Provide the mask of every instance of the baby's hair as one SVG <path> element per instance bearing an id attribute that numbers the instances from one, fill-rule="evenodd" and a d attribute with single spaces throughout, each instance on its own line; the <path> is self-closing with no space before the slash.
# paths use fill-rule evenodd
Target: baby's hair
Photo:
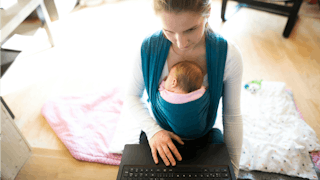
<path id="1" fill-rule="evenodd" d="M 183 61 L 174 65 L 172 68 L 176 68 L 174 76 L 177 78 L 178 87 L 183 91 L 189 93 L 196 90 L 200 89 L 202 85 L 203 81 L 204 74 L 201 67 L 195 62 L 191 61 Z"/>

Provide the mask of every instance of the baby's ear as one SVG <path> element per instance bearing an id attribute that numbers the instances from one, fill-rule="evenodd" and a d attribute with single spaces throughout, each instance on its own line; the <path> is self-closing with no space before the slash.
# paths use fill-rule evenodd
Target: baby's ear
<path id="1" fill-rule="evenodd" d="M 168 76 L 167 76 L 162 80 L 166 81 Z"/>

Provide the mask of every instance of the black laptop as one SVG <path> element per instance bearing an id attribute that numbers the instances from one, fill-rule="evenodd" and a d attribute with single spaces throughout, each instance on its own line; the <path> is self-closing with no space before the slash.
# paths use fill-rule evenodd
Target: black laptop
<path id="1" fill-rule="evenodd" d="M 236 179 L 226 145 L 224 144 L 208 144 L 203 147 L 177 146 L 177 148 L 182 157 L 182 162 L 176 159 L 176 166 L 165 166 L 158 153 L 159 164 L 155 164 L 148 144 L 127 144 L 124 149 L 118 173 L 117 180 L 180 180 L 184 179 L 205 180 L 209 179 L 218 180 L 236 180 Z"/>

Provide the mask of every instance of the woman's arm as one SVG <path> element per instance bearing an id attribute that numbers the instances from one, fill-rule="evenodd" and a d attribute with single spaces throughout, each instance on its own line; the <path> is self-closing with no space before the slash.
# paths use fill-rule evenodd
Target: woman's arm
<path id="1" fill-rule="evenodd" d="M 228 149 L 228 150 L 234 170 L 236 177 L 238 177 L 241 153 L 243 137 L 243 124 L 241 111 L 240 107 L 241 91 L 243 68 L 242 56 L 240 51 L 236 44 L 232 42 L 228 41 L 228 49 L 227 58 L 224 77 L 224 85 L 223 108 L 223 117 L 224 137 L 224 141 Z"/>
<path id="2" fill-rule="evenodd" d="M 135 59 L 132 66 L 132 71 L 129 76 L 128 87 L 126 92 L 125 103 L 127 103 L 128 110 L 132 117 L 139 123 L 142 130 L 146 133 L 152 153 L 153 158 L 155 163 L 158 164 L 159 160 L 158 161 L 157 152 L 168 167 L 171 163 L 174 167 L 176 163 L 172 153 L 173 153 L 180 162 L 181 160 L 181 156 L 177 149 L 172 141 L 174 139 L 181 144 L 183 143 L 179 136 L 178 136 L 172 132 L 167 131 L 161 128 L 153 117 L 151 116 L 146 103 L 144 103 L 142 98 L 145 90 L 144 78 L 143 78 L 141 62 L 141 55 L 140 50 L 138 50 Z"/>
<path id="3" fill-rule="evenodd" d="M 163 130 L 158 124 L 155 119 L 151 116 L 146 103 L 143 102 L 142 97 L 143 93 L 145 90 L 144 78 L 143 78 L 141 62 L 141 53 L 140 48 L 139 48 L 134 58 L 134 62 L 132 64 L 132 69 L 130 73 L 129 74 L 129 79 L 127 89 L 125 95 L 126 95 L 125 100 L 128 106 L 128 110 L 131 116 L 132 117 L 139 123 L 141 128 L 146 134 L 149 141 L 153 136 L 156 133 L 162 130 Z"/>

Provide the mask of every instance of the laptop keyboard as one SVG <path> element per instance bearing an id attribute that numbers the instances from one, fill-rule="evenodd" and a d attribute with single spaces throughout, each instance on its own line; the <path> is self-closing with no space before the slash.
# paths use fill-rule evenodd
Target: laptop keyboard
<path id="1" fill-rule="evenodd" d="M 121 180 L 179 180 L 185 179 L 202 180 L 231 180 L 231 176 L 228 167 L 210 167 L 206 168 L 188 167 L 176 167 L 170 168 L 172 167 L 156 168 L 150 168 L 130 166 L 124 166 L 122 173 L 122 175 Z"/>

